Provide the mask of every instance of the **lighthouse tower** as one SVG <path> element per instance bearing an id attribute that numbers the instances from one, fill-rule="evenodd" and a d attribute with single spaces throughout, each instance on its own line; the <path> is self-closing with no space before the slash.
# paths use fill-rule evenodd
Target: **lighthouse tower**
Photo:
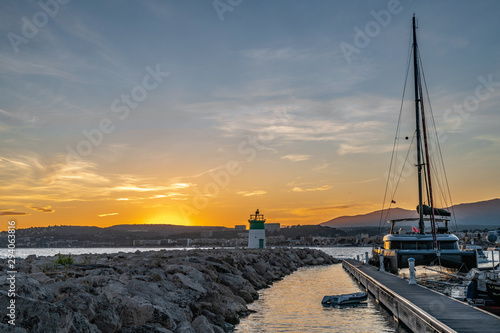
<path id="1" fill-rule="evenodd" d="M 260 214 L 258 208 L 256 213 L 250 215 L 250 219 L 247 221 L 250 223 L 248 243 L 248 248 L 266 248 L 265 227 L 265 222 L 264 215 Z"/>

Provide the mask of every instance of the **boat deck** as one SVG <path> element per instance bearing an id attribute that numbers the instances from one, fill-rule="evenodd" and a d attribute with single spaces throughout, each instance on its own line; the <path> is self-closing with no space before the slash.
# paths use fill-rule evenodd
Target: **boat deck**
<path id="1" fill-rule="evenodd" d="M 403 322 L 414 332 L 500 332 L 500 317 L 491 314 L 419 285 L 409 285 L 407 280 L 386 272 L 380 272 L 376 267 L 364 264 L 354 259 L 343 260 L 343 267 L 361 284 L 392 312 L 395 318 Z"/>

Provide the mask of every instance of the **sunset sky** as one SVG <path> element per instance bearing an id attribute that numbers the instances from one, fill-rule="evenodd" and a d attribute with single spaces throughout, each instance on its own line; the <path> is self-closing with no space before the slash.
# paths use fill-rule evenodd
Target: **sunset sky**
<path id="1" fill-rule="evenodd" d="M 88 225 L 105 226 L 130 223 L 159 223 L 232 226 L 244 223 L 257 207 L 269 221 L 287 225 L 320 223 L 339 216 L 361 214 L 381 209 L 406 72 L 413 12 L 417 15 L 419 45 L 436 124 L 442 134 L 441 147 L 454 204 L 500 198 L 500 1 L 279 1 L 241 0 L 124 1 L 0 1 L 0 230 L 6 230 L 9 219 L 16 218 L 18 228 L 54 225 Z M 417 203 L 413 168 L 406 176 L 396 199 L 398 207 L 413 209 Z M 413 136 L 410 126 L 400 136 Z M 411 84 L 405 98 L 413 99 Z"/>

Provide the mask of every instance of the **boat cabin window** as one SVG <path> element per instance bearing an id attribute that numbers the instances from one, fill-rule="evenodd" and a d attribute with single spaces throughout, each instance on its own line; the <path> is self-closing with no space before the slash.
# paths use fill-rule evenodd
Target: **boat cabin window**
<path id="1" fill-rule="evenodd" d="M 439 248 L 442 250 L 458 250 L 458 245 L 456 241 L 442 241 L 440 242 L 439 243 Z"/>
<path id="2" fill-rule="evenodd" d="M 386 243 L 390 243 L 390 247 L 389 244 L 388 244 L 386 248 L 389 249 L 401 249 L 401 242 L 399 241 L 393 241 L 389 242 Z"/>
<path id="3" fill-rule="evenodd" d="M 431 250 L 433 249 L 433 245 L 432 241 L 385 241 L 384 246 L 385 249 L 393 249 L 414 250 Z M 447 250 L 448 249 L 453 249 L 453 247 L 448 247 L 451 245 L 445 244 Z"/>
<path id="4" fill-rule="evenodd" d="M 432 241 L 421 241 L 417 242 L 417 249 L 422 250 L 432 250 L 433 248 L 433 246 Z"/>
<path id="5" fill-rule="evenodd" d="M 402 242 L 402 249 L 405 250 L 415 250 L 417 247 L 417 242 L 411 241 L 413 242 Z"/>
<path id="6" fill-rule="evenodd" d="M 447 226 L 438 226 L 437 231 L 438 234 L 444 234 L 448 233 L 448 229 Z"/>

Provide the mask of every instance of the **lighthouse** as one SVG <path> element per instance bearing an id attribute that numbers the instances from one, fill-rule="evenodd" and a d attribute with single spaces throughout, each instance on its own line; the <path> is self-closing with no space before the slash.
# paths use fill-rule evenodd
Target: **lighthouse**
<path id="1" fill-rule="evenodd" d="M 250 223 L 248 243 L 248 248 L 266 248 L 265 227 L 265 222 L 264 215 L 260 214 L 258 208 L 255 214 L 251 214 L 248 222 Z"/>

